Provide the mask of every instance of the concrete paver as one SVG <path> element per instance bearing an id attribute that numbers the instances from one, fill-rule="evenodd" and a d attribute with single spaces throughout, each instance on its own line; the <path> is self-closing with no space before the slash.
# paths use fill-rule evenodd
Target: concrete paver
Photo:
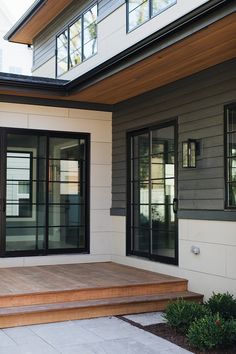
<path id="1" fill-rule="evenodd" d="M 19 327 L 0 330 L 0 354 L 85 354 L 180 354 L 191 354 L 191 353 L 161 338 L 136 327 L 115 317 L 104 317 L 95 319 L 71 321 L 47 324 Z M 153 313 L 148 316 L 141 316 L 142 323 L 148 323 L 161 316 Z M 140 320 L 140 315 L 134 315 L 137 316 L 136 321 Z"/>

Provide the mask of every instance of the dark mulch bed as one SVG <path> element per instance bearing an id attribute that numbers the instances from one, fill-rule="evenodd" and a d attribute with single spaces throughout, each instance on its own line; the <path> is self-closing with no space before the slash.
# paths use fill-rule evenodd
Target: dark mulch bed
<path id="1" fill-rule="evenodd" d="M 235 346 L 230 348 L 231 349 L 225 349 L 206 351 L 203 352 L 195 349 L 189 346 L 185 336 L 178 333 L 171 328 L 166 324 L 162 323 L 160 324 L 156 324 L 147 326 L 143 326 L 127 319 L 121 316 L 116 316 L 123 320 L 130 323 L 135 326 L 149 332 L 165 339 L 187 350 L 196 354 L 236 354 L 236 344 Z"/>
<path id="2" fill-rule="evenodd" d="M 196 354 L 236 354 L 236 344 L 235 346 L 230 348 L 231 349 L 225 349 L 206 351 L 202 352 L 192 348 L 188 345 L 186 338 L 182 335 L 178 333 L 177 333 L 166 324 L 161 323 L 163 324 L 159 324 L 147 326 L 143 327 L 143 329 L 154 334 L 163 338 L 179 346 Z"/>

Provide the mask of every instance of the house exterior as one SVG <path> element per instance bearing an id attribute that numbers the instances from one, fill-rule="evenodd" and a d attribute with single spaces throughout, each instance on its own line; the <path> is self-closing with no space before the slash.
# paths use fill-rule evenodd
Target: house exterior
<path id="1" fill-rule="evenodd" d="M 1 166 L 1 267 L 29 265 L 98 262 L 112 261 L 122 264 L 188 279 L 190 290 L 201 292 L 208 296 L 214 291 L 227 291 L 236 294 L 236 181 L 236 155 L 235 151 L 236 123 L 236 75 L 235 2 L 227 0 L 198 0 L 191 2 L 186 0 L 98 1 L 37 0 L 23 17 L 5 36 L 11 42 L 33 45 L 33 77 L 0 74 Z"/>

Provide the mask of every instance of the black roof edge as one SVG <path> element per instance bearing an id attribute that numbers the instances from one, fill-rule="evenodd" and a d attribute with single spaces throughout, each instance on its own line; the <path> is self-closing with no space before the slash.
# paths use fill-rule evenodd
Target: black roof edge
<path id="1" fill-rule="evenodd" d="M 235 0 L 210 0 L 209 2 L 205 3 L 197 8 L 190 12 L 158 31 L 145 38 L 137 43 L 101 64 L 77 78 L 73 80 L 68 82 L 65 87 L 69 95 L 73 91 L 81 90 L 93 83 L 93 80 L 99 79 L 99 76 L 104 74 L 115 67 L 121 64 L 125 61 L 134 57 L 138 54 L 156 43 L 157 40 L 161 40 L 170 35 L 181 29 L 185 26 L 190 24 L 213 12 L 229 3 L 234 3 L 235 5 Z"/>
<path id="2" fill-rule="evenodd" d="M 67 100 L 49 99 L 45 98 L 37 98 L 33 97 L 23 96 L 10 95 L 0 94 L 0 102 L 15 103 L 21 104 L 36 105 L 55 107 L 67 108 L 71 108 L 87 110 L 104 111 L 109 112 L 113 112 L 114 109 L 114 105 L 96 103 L 84 102 L 73 101 Z"/>
<path id="3" fill-rule="evenodd" d="M 7 32 L 3 38 L 6 40 L 10 41 L 12 36 L 27 22 L 44 4 L 47 0 L 36 0 L 30 7 L 8 32 Z M 26 43 L 24 44 L 28 44 L 30 43 Z"/>
<path id="4" fill-rule="evenodd" d="M 10 87 L 22 87 L 26 89 L 34 89 L 49 90 L 53 90 L 57 92 L 61 92 L 65 93 L 65 85 L 70 81 L 49 78 L 43 77 L 31 76 L 0 72 L 0 85 L 4 85 Z"/>

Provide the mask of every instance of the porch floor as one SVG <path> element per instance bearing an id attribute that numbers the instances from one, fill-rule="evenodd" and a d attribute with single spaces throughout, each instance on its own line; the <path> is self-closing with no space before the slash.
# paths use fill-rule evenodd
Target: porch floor
<path id="1" fill-rule="evenodd" d="M 178 298 L 184 298 L 188 300 L 201 301 L 203 296 L 187 291 L 187 280 L 170 276 L 121 265 L 110 262 L 102 263 L 72 264 L 13 268 L 0 268 L 0 328 L 40 323 L 45 323 L 86 318 L 147 312 L 164 310 L 170 300 L 174 300 Z"/>
<path id="2" fill-rule="evenodd" d="M 62 265 L 37 266 L 29 267 L 0 268 L 0 296 L 5 295 L 12 295 L 32 293 L 51 292 L 100 288 L 105 288 L 118 287 L 130 285 L 137 285 L 173 283 L 177 281 L 183 281 L 183 279 L 161 274 L 122 265 L 110 262 L 104 262 L 102 263 L 70 264 Z"/>

